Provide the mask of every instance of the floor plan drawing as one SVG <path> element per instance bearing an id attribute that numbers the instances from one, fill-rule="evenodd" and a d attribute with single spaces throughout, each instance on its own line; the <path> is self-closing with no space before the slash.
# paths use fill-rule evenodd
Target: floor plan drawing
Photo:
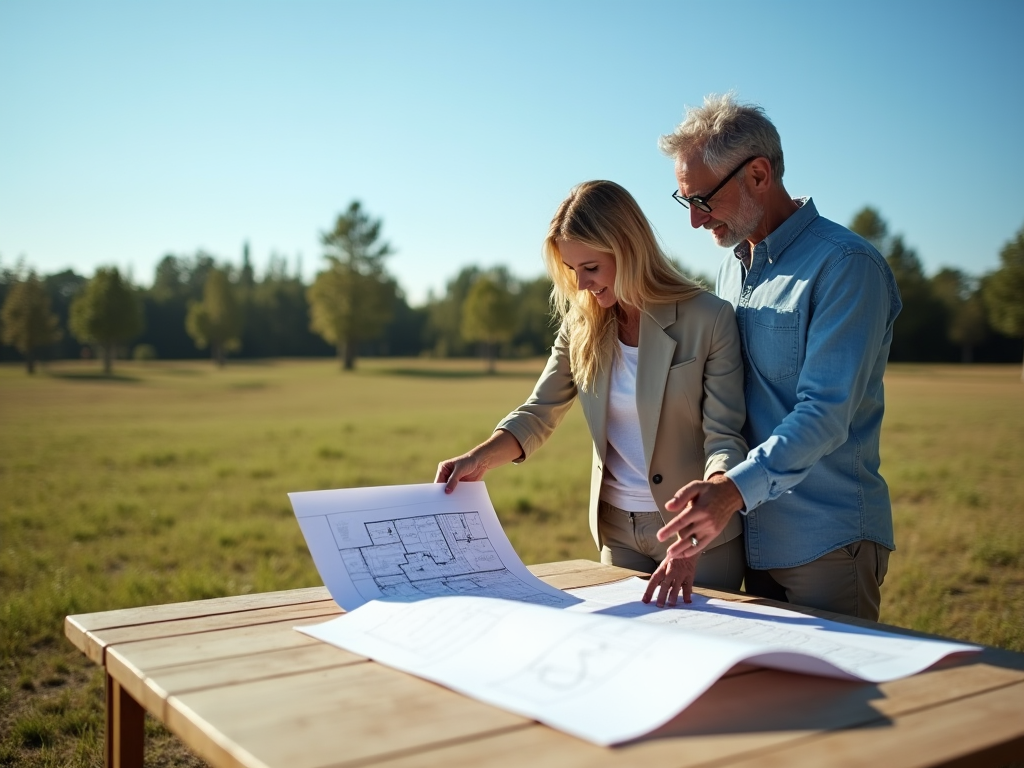
<path id="1" fill-rule="evenodd" d="M 297 519 L 318 570 L 336 602 L 349 611 L 373 599 L 412 601 L 444 596 L 482 596 L 550 606 L 564 607 L 580 601 L 534 577 L 524 566 L 507 539 L 488 498 L 484 483 L 461 483 L 454 493 L 445 494 L 443 484 L 429 484 L 289 493 Z"/>
<path id="2" fill-rule="evenodd" d="M 835 622 L 777 607 L 717 600 L 697 595 L 689 606 L 662 609 L 640 602 L 646 582 L 635 578 L 563 592 L 533 576 L 515 553 L 491 505 L 483 483 L 462 483 L 449 495 L 440 484 L 290 493 L 297 519 L 324 583 L 347 613 L 322 624 L 297 626 L 299 632 L 601 745 L 617 744 L 651 732 L 685 708 L 739 662 L 850 680 L 884 682 L 921 671 L 949 654 L 979 650 L 976 646 L 899 635 Z"/>
<path id="3" fill-rule="evenodd" d="M 367 599 L 383 597 L 416 599 L 449 595 L 484 595 L 549 605 L 561 604 L 561 599 L 538 591 L 514 576 L 504 565 L 491 543 L 477 511 L 462 513 L 439 514 L 363 523 L 370 544 L 363 546 L 351 546 L 351 525 L 345 514 L 329 516 L 342 561 L 356 589 Z"/>

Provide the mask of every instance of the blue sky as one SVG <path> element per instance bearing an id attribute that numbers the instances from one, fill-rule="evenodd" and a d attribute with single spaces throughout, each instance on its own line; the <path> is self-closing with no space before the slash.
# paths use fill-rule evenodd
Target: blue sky
<path id="1" fill-rule="evenodd" d="M 929 274 L 948 264 L 977 275 L 998 266 L 998 249 L 1024 225 L 1024 45 L 1023 2 L 676 2 L 527 1 L 507 2 L 290 2 L 58 3 L 41 0 L 0 2 L 0 263 L 9 266 L 20 256 L 42 273 L 70 267 L 89 276 L 98 265 L 116 264 L 147 286 L 160 257 L 204 250 L 237 264 L 246 240 L 259 274 L 275 251 L 309 279 L 322 264 L 319 236 L 354 197 L 384 222 L 383 235 L 397 250 L 388 265 L 414 304 L 443 287 L 464 265 L 505 265 L 522 278 L 541 274 L 540 243 L 556 206 L 574 183 L 591 178 L 611 178 L 633 191 L 671 254 L 692 270 L 713 276 L 723 255 L 705 231 L 692 231 L 681 207 L 671 200 L 672 164 L 655 145 L 705 93 L 729 91 L 764 106 L 782 134 L 789 192 L 813 196 L 821 214 L 845 224 L 864 205 L 873 204 L 919 254 Z"/>

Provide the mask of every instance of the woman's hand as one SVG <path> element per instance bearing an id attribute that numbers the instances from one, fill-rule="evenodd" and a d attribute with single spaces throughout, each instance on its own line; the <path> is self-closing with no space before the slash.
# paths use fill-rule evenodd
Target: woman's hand
<path id="1" fill-rule="evenodd" d="M 488 470 L 513 461 L 523 456 L 523 450 L 517 439 L 510 433 L 504 430 L 498 430 L 488 440 L 462 455 L 440 462 L 433 482 L 446 484 L 445 493 L 452 493 L 460 481 L 480 481 Z"/>
<path id="2" fill-rule="evenodd" d="M 648 586 L 642 599 L 644 603 L 649 603 L 656 589 L 658 590 L 657 607 L 665 607 L 666 603 L 671 607 L 677 605 L 677 597 L 682 590 L 684 603 L 691 603 L 691 596 L 696 566 L 696 557 L 689 558 L 666 558 L 659 566 L 650 579 Z"/>
<path id="3" fill-rule="evenodd" d="M 480 460 L 479 456 L 474 455 L 474 450 L 460 456 L 448 459 L 439 463 L 434 482 L 446 484 L 445 493 L 451 493 L 454 489 L 460 481 L 477 481 L 481 479 L 489 468 Z"/>

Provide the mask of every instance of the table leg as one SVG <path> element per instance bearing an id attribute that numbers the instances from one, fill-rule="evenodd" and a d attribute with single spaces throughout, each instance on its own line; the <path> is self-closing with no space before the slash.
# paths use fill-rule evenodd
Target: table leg
<path id="1" fill-rule="evenodd" d="M 142 768 L 144 749 L 144 709 L 107 673 L 106 678 L 106 715 L 105 764 L 108 768 Z"/>

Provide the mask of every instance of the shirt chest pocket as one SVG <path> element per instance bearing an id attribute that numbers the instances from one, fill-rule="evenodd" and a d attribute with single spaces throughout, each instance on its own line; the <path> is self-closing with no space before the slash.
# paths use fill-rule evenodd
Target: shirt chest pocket
<path id="1" fill-rule="evenodd" d="M 755 368 L 769 381 L 779 381 L 797 375 L 799 365 L 800 327 L 799 310 L 781 312 L 774 309 L 765 308 L 756 310 L 749 310 L 746 319 L 747 350 L 748 356 Z"/>

